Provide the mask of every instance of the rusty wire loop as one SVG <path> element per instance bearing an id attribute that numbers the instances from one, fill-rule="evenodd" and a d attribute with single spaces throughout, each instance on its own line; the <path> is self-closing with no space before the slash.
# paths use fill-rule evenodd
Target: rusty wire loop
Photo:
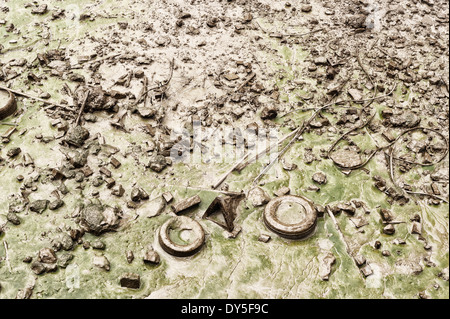
<path id="1" fill-rule="evenodd" d="M 404 131 L 391 143 L 390 147 L 390 151 L 388 155 L 389 161 L 390 178 L 395 187 L 399 188 L 407 194 L 416 195 L 430 196 L 448 203 L 450 202 L 448 200 L 439 196 L 432 194 L 420 192 L 415 192 L 407 190 L 400 186 L 397 182 L 394 175 L 394 169 L 393 164 L 394 160 L 406 162 L 412 164 L 423 166 L 432 166 L 437 164 L 441 162 L 447 155 L 449 151 L 449 143 L 447 138 L 441 133 L 435 130 L 430 128 L 420 127 L 415 127 L 417 128 L 412 128 Z M 446 146 L 446 150 L 440 158 L 434 162 L 429 163 L 411 162 L 394 156 L 395 148 L 395 144 L 399 141 L 401 137 L 408 133 L 414 131 L 418 130 L 425 131 L 429 131 L 433 132 L 441 137 L 445 142 Z"/>

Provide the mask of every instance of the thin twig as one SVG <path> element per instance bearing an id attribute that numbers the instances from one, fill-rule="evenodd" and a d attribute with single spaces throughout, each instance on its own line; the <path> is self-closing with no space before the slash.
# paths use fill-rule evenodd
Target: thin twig
<path id="1" fill-rule="evenodd" d="M 85 108 L 87 100 L 89 96 L 90 92 L 90 90 L 89 89 L 86 93 L 86 94 L 82 103 L 81 107 L 79 111 L 78 116 L 75 122 L 75 126 L 78 126 L 81 118 L 81 116 Z"/>
<path id="2" fill-rule="evenodd" d="M 321 110 L 338 104 L 349 103 L 358 103 L 381 99 L 391 95 L 395 90 L 397 86 L 397 84 L 395 84 L 393 88 L 387 94 L 367 99 L 359 100 L 349 100 L 339 101 L 333 102 L 318 108 L 313 108 L 305 109 L 308 110 Z M 295 109 L 281 116 L 281 118 L 298 111 L 304 111 L 306 110 L 304 109 Z"/>
<path id="3" fill-rule="evenodd" d="M 263 175 L 267 173 L 277 160 L 280 160 L 287 151 L 292 145 L 297 138 L 304 132 L 305 128 L 305 126 L 301 125 L 301 128 L 294 136 L 284 148 L 277 156 L 276 158 L 271 161 L 255 179 L 254 178 L 253 185 L 255 185 L 260 180 Z"/>
<path id="4" fill-rule="evenodd" d="M 56 107 L 57 107 L 70 111 L 74 111 L 74 110 L 66 106 L 59 104 L 46 100 L 36 97 L 20 91 L 15 90 L 2 86 L 0 86 L 0 89 L 11 91 L 13 93 L 17 95 L 35 100 L 51 106 L 44 109 L 46 109 Z"/>

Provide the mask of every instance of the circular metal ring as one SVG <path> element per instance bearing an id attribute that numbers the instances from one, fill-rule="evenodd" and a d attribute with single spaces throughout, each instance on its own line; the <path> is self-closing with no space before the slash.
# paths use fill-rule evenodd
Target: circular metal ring
<path id="1" fill-rule="evenodd" d="M 9 95 L 8 100 L 5 105 L 0 104 L 0 120 L 2 120 L 11 115 L 15 113 L 17 109 L 17 105 L 16 101 L 15 96 L 11 91 L 4 89 L 0 89 L 0 91 L 4 91 L 8 92 Z"/>
<path id="2" fill-rule="evenodd" d="M 203 229 L 201 225 L 196 221 L 188 217 L 184 216 L 177 216 L 170 219 L 162 225 L 159 234 L 159 242 L 162 248 L 168 253 L 175 256 L 180 257 L 185 257 L 190 256 L 198 252 L 202 247 L 205 241 L 205 234 Z M 170 231 L 175 229 L 190 230 L 196 235 L 194 240 L 189 244 L 185 245 L 181 245 L 174 242 L 170 237 Z"/>
<path id="3" fill-rule="evenodd" d="M 264 212 L 264 223 L 270 230 L 282 237 L 290 239 L 302 239 L 313 233 L 317 224 L 317 213 L 315 207 L 310 201 L 303 197 L 297 196 L 290 195 L 279 197 L 270 201 L 267 205 Z M 303 207 L 306 216 L 294 224 L 289 224 L 281 221 L 277 215 L 277 211 L 282 203 L 296 203 Z"/>

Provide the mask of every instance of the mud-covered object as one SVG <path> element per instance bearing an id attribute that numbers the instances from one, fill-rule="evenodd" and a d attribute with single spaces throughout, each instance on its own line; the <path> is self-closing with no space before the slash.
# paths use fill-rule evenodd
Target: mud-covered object
<path id="1" fill-rule="evenodd" d="M 155 155 L 150 158 L 148 166 L 150 167 L 150 169 L 156 172 L 160 172 L 167 166 L 167 162 L 164 156 L 160 155 Z"/>
<path id="2" fill-rule="evenodd" d="M 79 105 L 84 101 L 87 91 L 89 91 L 89 95 L 86 101 L 85 110 L 86 112 L 110 110 L 116 105 L 117 101 L 116 99 L 112 97 L 107 95 L 105 91 L 99 86 L 92 87 L 81 87 L 75 91 L 75 99 Z"/>
<path id="3" fill-rule="evenodd" d="M 347 150 L 341 149 L 336 151 L 330 155 L 331 159 L 335 162 L 336 165 L 343 168 L 349 168 L 357 166 L 362 164 L 362 162 L 360 154 L 353 150 Z"/>
<path id="4" fill-rule="evenodd" d="M 187 257 L 196 254 L 203 247 L 205 240 L 205 234 L 202 226 L 197 221 L 185 216 L 176 216 L 165 222 L 160 229 L 159 234 L 159 242 L 161 246 L 167 253 L 179 257 Z M 194 238 L 186 244 L 182 244 L 174 242 L 170 233 L 174 230 L 180 232 L 184 230 L 188 230 L 193 232 Z"/>
<path id="5" fill-rule="evenodd" d="M 67 143 L 76 147 L 81 147 L 84 143 L 89 137 L 90 135 L 89 131 L 81 126 L 77 126 L 75 127 L 70 129 L 67 134 L 65 140 Z"/>
<path id="6" fill-rule="evenodd" d="M 2 120 L 12 115 L 16 112 L 17 108 L 17 105 L 15 97 L 13 93 L 7 90 L 1 89 L 0 90 L 0 120 Z"/>
<path id="7" fill-rule="evenodd" d="M 315 231 L 317 224 L 317 212 L 312 202 L 304 197 L 298 196 L 288 195 L 286 196 L 279 197 L 270 201 L 265 208 L 263 217 L 265 225 L 272 231 L 282 237 L 289 239 L 303 239 L 311 235 Z M 279 214 L 283 210 L 291 210 L 299 209 L 303 211 L 300 215 L 302 217 L 289 222 L 280 220 Z M 299 208 L 293 208 L 295 204 Z"/>
<path id="8" fill-rule="evenodd" d="M 32 202 L 29 207 L 30 211 L 37 212 L 35 213 L 41 214 L 44 212 L 48 205 L 49 201 L 47 200 L 37 200 L 33 202 Z"/>
<path id="9" fill-rule="evenodd" d="M 409 111 L 405 111 L 400 114 L 396 115 L 392 115 L 389 119 L 390 124 L 395 127 L 412 128 L 417 126 L 420 124 L 421 120 L 419 116 Z"/>
<path id="10" fill-rule="evenodd" d="M 236 211 L 240 201 L 242 200 L 245 195 L 243 194 L 238 196 L 218 196 L 211 204 L 205 212 L 202 218 L 204 219 L 208 219 L 219 225 L 228 231 L 232 232 L 234 228 L 234 221 L 236 217 Z M 225 223 L 213 219 L 209 216 L 217 212 L 223 215 Z"/>
<path id="11" fill-rule="evenodd" d="M 87 232 L 91 233 L 95 235 L 99 235 L 105 232 L 111 231 L 115 229 L 119 226 L 120 221 L 119 210 L 108 206 L 104 206 L 96 204 L 92 204 L 83 209 L 81 213 L 80 226 Z"/>

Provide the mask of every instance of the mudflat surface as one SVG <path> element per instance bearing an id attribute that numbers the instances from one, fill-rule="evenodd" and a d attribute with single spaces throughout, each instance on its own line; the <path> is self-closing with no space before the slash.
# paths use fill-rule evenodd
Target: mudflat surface
<path id="1" fill-rule="evenodd" d="M 439 0 L 407 1 L 289 1 L 243 0 L 151 1 L 113 0 L 49 1 L 0 0 L 0 109 L 6 102 L 8 88 L 16 95 L 18 111 L 0 122 L 0 299 L 13 298 L 449 298 L 449 276 L 448 138 L 449 112 L 448 2 Z M 284 239 L 269 230 L 262 219 L 266 203 L 285 194 L 304 196 L 314 204 L 318 215 L 314 232 L 302 240 Z M 176 257 L 162 249 L 158 236 L 162 225 L 178 213 L 199 222 L 205 234 L 204 246 L 191 257 Z M 202 218 L 218 195 L 235 197 L 241 191 L 244 196 L 225 209 L 226 218 L 217 214 Z M 305 211 L 290 202 L 282 204 L 278 217 L 289 224 L 304 218 Z M 180 246 L 192 243 L 199 235 L 189 227 L 174 229 L 168 237 Z M 251 158 L 273 144 L 272 153 Z M 232 219 L 233 231 L 228 226 L 226 217 Z"/>

